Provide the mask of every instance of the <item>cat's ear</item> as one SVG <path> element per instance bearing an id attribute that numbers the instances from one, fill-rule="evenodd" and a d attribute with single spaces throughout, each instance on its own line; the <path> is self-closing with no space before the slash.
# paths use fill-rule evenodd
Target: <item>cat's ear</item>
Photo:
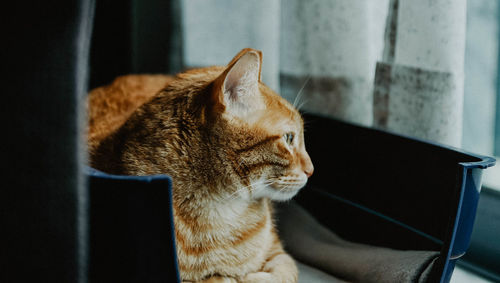
<path id="1" fill-rule="evenodd" d="M 242 49 L 232 60 L 228 65 L 226 69 L 217 80 L 217 100 L 224 106 L 224 110 L 231 114 L 242 117 L 255 110 L 262 108 L 262 99 L 259 90 L 259 85 L 261 74 L 262 54 L 260 51 L 252 49 Z"/>

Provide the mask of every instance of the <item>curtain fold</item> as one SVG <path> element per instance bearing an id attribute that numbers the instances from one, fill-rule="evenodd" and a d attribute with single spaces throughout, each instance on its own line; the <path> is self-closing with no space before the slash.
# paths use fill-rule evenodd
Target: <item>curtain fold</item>
<path id="1" fill-rule="evenodd" d="M 375 63 L 381 57 L 383 45 L 383 33 L 388 1 L 377 1 L 378 6 L 369 1 L 350 1 L 346 0 L 332 1 L 307 1 L 294 0 L 282 2 L 280 64 L 282 96 L 293 102 L 302 88 L 301 97 L 296 100 L 298 105 L 303 104 L 303 110 L 318 113 L 369 126 L 372 124 L 372 91 Z"/>
<path id="2" fill-rule="evenodd" d="M 385 59 L 377 64 L 374 92 L 374 126 L 458 147 L 461 145 L 463 104 L 466 7 L 466 1 L 420 1 L 392 0 L 390 7 L 390 18 L 386 33 Z"/>

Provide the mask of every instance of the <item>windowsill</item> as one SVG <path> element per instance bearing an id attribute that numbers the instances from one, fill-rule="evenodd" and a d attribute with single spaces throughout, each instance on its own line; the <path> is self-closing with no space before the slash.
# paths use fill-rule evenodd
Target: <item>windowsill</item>
<path id="1" fill-rule="evenodd" d="M 500 161 L 500 157 L 494 157 L 498 160 L 496 165 L 485 170 L 484 173 L 482 180 L 483 180 L 483 187 L 487 187 L 494 190 L 499 191 L 500 191 L 500 164 L 498 164 Z"/>
<path id="2" fill-rule="evenodd" d="M 476 274 L 469 271 L 461 268 L 457 266 L 455 268 L 450 281 L 452 283 L 482 283 L 493 282 L 476 275 Z"/>

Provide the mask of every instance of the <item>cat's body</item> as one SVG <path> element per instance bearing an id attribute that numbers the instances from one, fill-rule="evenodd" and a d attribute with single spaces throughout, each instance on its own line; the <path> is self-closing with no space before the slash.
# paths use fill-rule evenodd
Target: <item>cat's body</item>
<path id="1" fill-rule="evenodd" d="M 118 129 L 131 115 L 136 109 L 150 99 L 175 78 L 165 75 L 128 75 L 116 78 L 112 84 L 94 89 L 88 96 L 88 136 L 89 144 L 92 149 L 102 140 Z"/>
<path id="2" fill-rule="evenodd" d="M 297 270 L 292 258 L 284 252 L 273 225 L 271 204 L 269 199 L 280 200 L 290 199 L 304 185 L 314 169 L 304 147 L 302 121 L 299 113 L 287 102 L 260 82 L 261 53 L 257 51 L 245 48 L 225 67 L 213 67 L 189 71 L 174 78 L 164 76 L 153 79 L 160 92 L 152 96 L 150 87 L 136 87 L 136 98 L 130 100 L 123 111 L 119 107 L 112 107 L 116 120 L 112 123 L 99 123 L 105 112 L 90 111 L 89 145 L 92 166 L 109 173 L 133 175 L 167 174 L 173 177 L 173 203 L 178 259 L 181 278 L 186 281 L 240 282 L 296 282 Z M 101 88 L 92 92 L 89 99 L 90 108 L 101 105 L 106 91 Z M 146 77 L 130 76 L 113 84 L 121 84 Z"/>

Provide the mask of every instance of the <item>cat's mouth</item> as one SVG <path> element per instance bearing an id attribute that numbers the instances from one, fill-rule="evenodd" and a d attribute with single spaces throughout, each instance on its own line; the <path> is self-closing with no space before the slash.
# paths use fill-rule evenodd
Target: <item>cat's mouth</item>
<path id="1" fill-rule="evenodd" d="M 267 186 L 262 190 L 262 195 L 276 201 L 285 201 L 290 199 L 296 195 L 300 190 L 302 188 L 306 185 L 307 181 L 307 176 L 306 178 L 294 177 L 284 177 L 282 178 L 278 178 L 274 180 Z"/>
<path id="2" fill-rule="evenodd" d="M 300 190 L 301 188 L 305 186 L 306 182 L 307 181 L 298 180 L 297 181 L 289 182 L 291 181 L 285 182 L 278 182 L 270 185 L 273 189 L 284 192 L 288 192 Z"/>

